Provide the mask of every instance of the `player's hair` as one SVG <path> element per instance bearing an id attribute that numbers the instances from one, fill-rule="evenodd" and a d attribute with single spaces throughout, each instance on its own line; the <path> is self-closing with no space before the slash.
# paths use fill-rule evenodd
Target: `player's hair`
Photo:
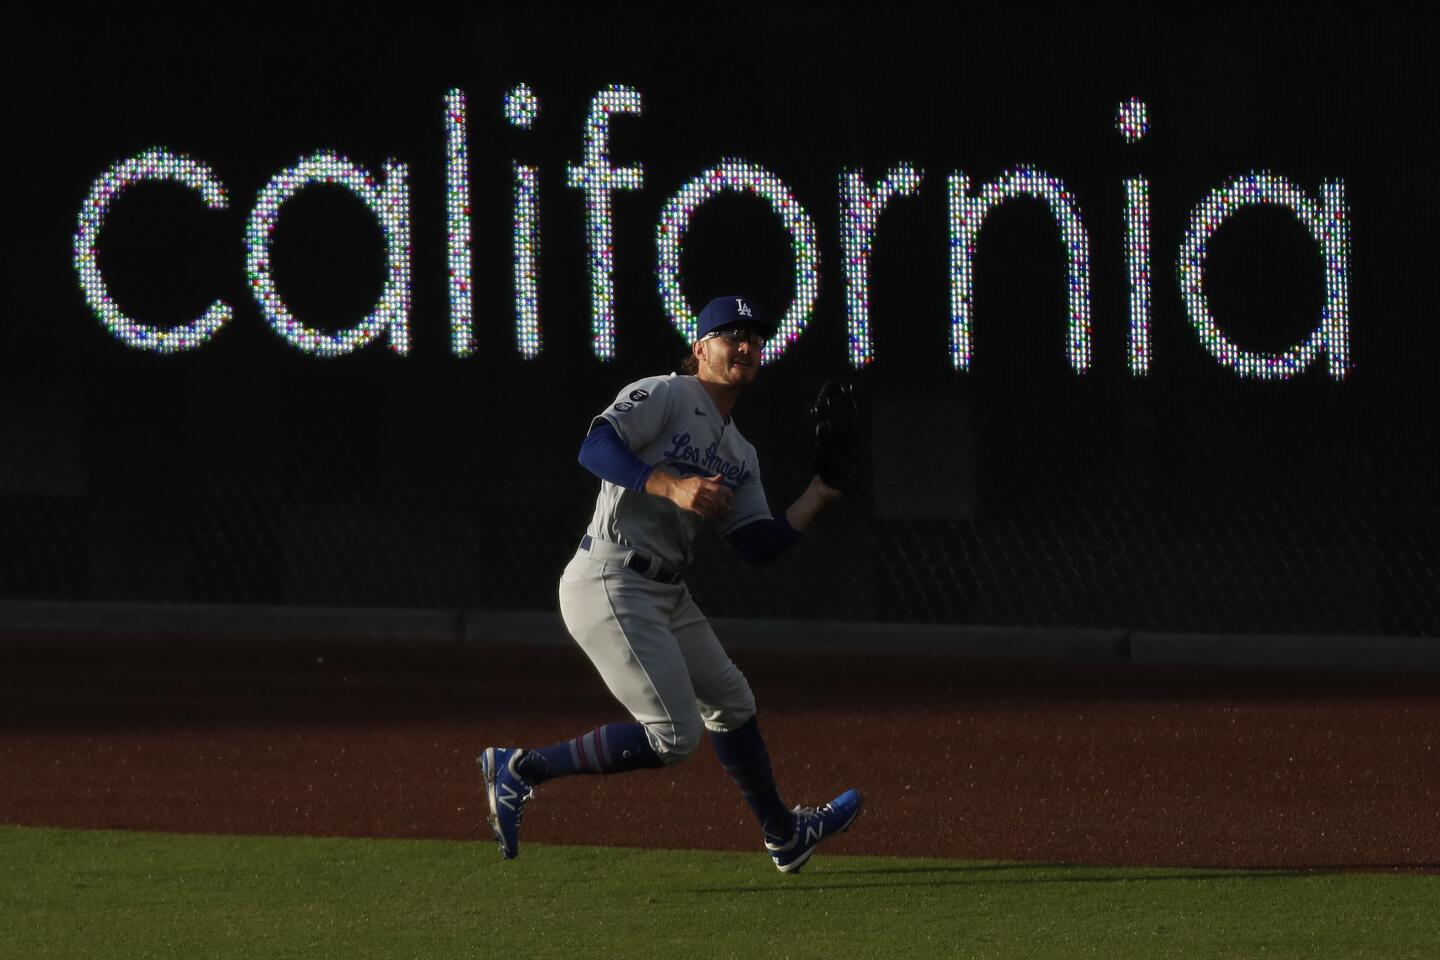
<path id="1" fill-rule="evenodd" d="M 698 374 L 699 364 L 698 358 L 691 352 L 685 355 L 680 361 L 679 368 L 681 374 L 691 376 Z"/>

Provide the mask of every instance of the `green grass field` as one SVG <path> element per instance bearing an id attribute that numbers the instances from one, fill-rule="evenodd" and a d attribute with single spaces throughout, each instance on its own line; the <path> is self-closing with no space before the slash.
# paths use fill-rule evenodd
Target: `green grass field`
<path id="1" fill-rule="evenodd" d="M 1440 878 L 1426 876 L 1105 868 L 826 856 L 822 852 L 802 875 L 782 877 L 761 854 L 528 846 L 522 859 L 502 864 L 491 843 L 201 836 L 0 827 L 0 956 L 7 958 L 400 958 L 549 957 L 692 958 L 797 958 L 1296 957 L 1434 958 L 1440 939 Z"/>

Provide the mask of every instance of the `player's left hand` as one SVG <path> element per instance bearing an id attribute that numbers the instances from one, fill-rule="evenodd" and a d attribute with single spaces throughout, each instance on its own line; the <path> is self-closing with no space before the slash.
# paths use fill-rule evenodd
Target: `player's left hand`
<path id="1" fill-rule="evenodd" d="M 815 455 L 815 470 L 826 488 L 839 492 L 853 490 L 860 484 L 863 472 L 860 416 L 852 385 L 832 380 L 823 385 L 815 402 L 810 405 L 809 411 L 815 423 L 816 448 Z"/>
<path id="2" fill-rule="evenodd" d="M 828 502 L 843 496 L 843 491 L 828 485 L 820 475 L 816 474 L 809 483 L 809 491 L 822 502 Z"/>

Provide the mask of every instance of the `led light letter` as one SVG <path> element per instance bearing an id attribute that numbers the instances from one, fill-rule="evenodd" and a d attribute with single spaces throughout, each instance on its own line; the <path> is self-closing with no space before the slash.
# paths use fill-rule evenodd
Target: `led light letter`
<path id="1" fill-rule="evenodd" d="M 463 89 L 454 88 L 445 94 L 445 119 L 447 154 L 447 234 L 452 352 L 458 356 L 470 356 L 474 350 L 472 271 L 471 243 L 472 239 L 472 212 L 469 190 L 466 101 Z"/>
<path id="2" fill-rule="evenodd" d="M 1148 109 L 1144 101 L 1133 97 L 1118 105 L 1116 117 L 1116 126 L 1126 143 L 1135 143 L 1144 138 L 1149 129 Z"/>
<path id="3" fill-rule="evenodd" d="M 1091 360 L 1089 241 L 1077 204 L 1060 180 L 1035 168 L 1022 166 L 981 187 L 977 196 L 969 197 L 970 179 L 958 171 L 948 182 L 951 256 L 952 358 L 956 370 L 968 370 L 972 359 L 973 299 L 973 264 L 977 236 L 986 216 L 1003 202 L 1025 194 L 1046 201 L 1059 226 L 1067 254 L 1069 322 L 1066 355 L 1077 374 L 1088 371 Z"/>
<path id="4" fill-rule="evenodd" d="M 657 230 L 657 277 L 660 296 L 672 323 L 688 343 L 695 339 L 697 320 L 681 289 L 679 271 L 682 238 L 694 211 L 706 200 L 726 190 L 751 192 L 770 202 L 791 235 L 795 270 L 795 297 L 779 323 L 777 333 L 762 353 L 762 363 L 775 359 L 804 331 L 818 291 L 818 248 L 813 221 L 783 182 L 760 166 L 737 159 L 727 159 L 689 182 L 665 204 Z"/>
<path id="5" fill-rule="evenodd" d="M 538 312 L 538 262 L 540 246 L 539 207 L 539 169 L 514 162 L 514 203 L 513 266 L 517 344 L 521 354 L 527 358 L 534 358 L 540 351 L 542 343 Z M 535 122 L 539 107 L 535 94 L 525 84 L 519 84 L 506 95 L 505 114 L 509 123 L 528 130 Z"/>
<path id="6" fill-rule="evenodd" d="M 320 152 L 277 174 L 260 192 L 246 229 L 247 267 L 251 288 L 265 318 L 283 338 L 304 351 L 326 357 L 340 356 L 361 348 L 383 332 L 388 333 L 389 347 L 402 356 L 409 350 L 410 277 L 409 200 L 406 165 L 387 160 L 384 184 L 377 184 L 365 170 L 332 152 Z M 339 184 L 350 190 L 372 211 L 381 224 L 387 250 L 387 278 L 375 310 L 355 326 L 332 335 L 309 328 L 291 314 L 274 284 L 269 245 L 283 203 L 308 185 L 317 183 Z"/>
<path id="7" fill-rule="evenodd" d="M 1124 180 L 1125 201 L 1124 255 L 1129 283 L 1129 368 L 1133 375 L 1142 376 L 1150 371 L 1150 309 L 1151 295 L 1150 208 L 1148 180 L 1142 176 Z M 1121 103 L 1117 109 L 1116 127 L 1126 143 L 1138 143 L 1150 131 L 1147 105 L 1136 97 Z"/>
<path id="8" fill-rule="evenodd" d="M 99 267 L 96 246 L 105 217 L 112 202 L 126 187 L 148 180 L 173 180 L 199 192 L 209 210 L 222 210 L 228 206 L 224 187 L 207 164 L 184 156 L 171 153 L 162 148 L 154 148 L 135 157 L 116 163 L 95 182 L 81 209 L 74 241 L 73 260 L 87 303 L 108 330 L 129 346 L 164 353 L 193 349 L 207 342 L 232 316 L 232 308 L 222 300 L 216 299 L 199 318 L 188 324 L 168 329 L 147 326 L 127 316 L 109 294 Z"/>
<path id="9" fill-rule="evenodd" d="M 1322 182 L 1318 203 L 1291 181 L 1267 172 L 1258 172 L 1235 178 L 1210 194 L 1195 208 L 1178 256 L 1178 282 L 1188 315 L 1204 346 L 1215 358 L 1244 377 L 1286 379 L 1306 369 L 1322 351 L 1327 355 L 1329 374 L 1336 380 L 1344 380 L 1349 368 L 1348 291 L 1349 253 L 1349 225 L 1342 181 Z M 1325 300 L 1319 326 L 1308 338 L 1286 352 L 1271 355 L 1248 351 L 1230 342 L 1211 314 L 1204 288 L 1204 265 L 1208 242 L 1225 219 L 1246 205 L 1271 203 L 1291 210 L 1320 246 L 1325 266 Z"/>
<path id="10" fill-rule="evenodd" d="M 569 185 L 584 191 L 587 210 L 587 233 L 589 249 L 592 299 L 592 337 L 595 356 L 605 359 L 613 358 L 615 351 L 614 323 L 612 192 L 616 190 L 640 190 L 643 185 L 643 168 L 639 165 L 612 169 L 609 164 L 609 118 L 612 113 L 640 114 L 641 96 L 633 87 L 612 86 L 594 95 L 586 125 L 583 165 L 570 165 L 568 169 Z"/>
<path id="11" fill-rule="evenodd" d="M 1143 176 L 1123 181 L 1126 198 L 1125 213 L 1125 259 L 1129 284 L 1129 367 L 1133 375 L 1143 376 L 1150 371 L 1150 312 L 1151 290 L 1150 219 L 1149 183 Z"/>
<path id="12" fill-rule="evenodd" d="M 840 182 L 842 245 L 844 250 L 850 362 L 859 369 L 873 360 L 869 323 L 869 265 L 874 235 L 879 218 L 889 200 L 896 195 L 912 195 L 918 192 L 922 173 L 907 163 L 891 169 L 873 190 L 865 185 L 861 171 L 842 171 Z"/>

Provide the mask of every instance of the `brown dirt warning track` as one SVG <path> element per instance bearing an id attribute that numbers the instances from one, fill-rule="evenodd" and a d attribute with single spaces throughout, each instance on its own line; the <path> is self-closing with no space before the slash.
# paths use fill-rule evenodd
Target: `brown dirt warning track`
<path id="1" fill-rule="evenodd" d="M 735 658 L 754 686 L 778 779 L 787 802 L 818 803 L 853 785 L 866 793 L 866 812 L 825 852 L 1168 866 L 1440 870 L 1440 677 L 1176 667 L 1004 664 L 932 656 L 739 651 Z M 0 643 L 0 823 L 56 827 L 473 840 L 493 855 L 475 758 L 486 745 L 542 745 L 624 717 L 577 648 L 420 643 L 9 640 Z M 707 745 L 682 766 L 611 777 L 575 777 L 544 785 L 527 814 L 521 841 L 757 850 L 758 837 L 750 816 Z"/>

